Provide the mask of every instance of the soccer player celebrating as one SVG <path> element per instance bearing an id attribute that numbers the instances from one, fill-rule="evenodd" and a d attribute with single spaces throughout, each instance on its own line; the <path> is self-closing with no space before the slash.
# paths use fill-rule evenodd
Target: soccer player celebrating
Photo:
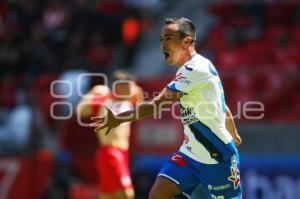
<path id="1" fill-rule="evenodd" d="M 159 111 L 159 107 L 169 105 L 173 102 L 180 101 L 182 122 L 184 126 L 185 139 L 179 150 L 174 156 L 164 163 L 153 185 L 149 194 L 149 199 L 157 199 L 190 198 L 193 191 L 199 184 L 202 184 L 207 192 L 208 198 L 222 199 L 241 198 L 241 189 L 239 167 L 239 155 L 236 147 L 241 143 L 241 139 L 236 130 L 232 116 L 228 108 L 225 103 L 224 93 L 220 79 L 214 65 L 207 59 L 196 52 L 194 46 L 196 38 L 195 28 L 191 20 L 184 18 L 170 19 L 165 19 L 165 24 L 162 28 L 160 37 L 161 41 L 161 47 L 166 61 L 171 65 L 175 65 L 179 67 L 175 77 L 160 93 L 157 97 L 148 102 L 138 105 L 135 109 L 117 114 L 109 109 L 105 117 L 94 117 L 91 126 L 95 127 L 95 130 L 103 129 L 108 133 L 111 129 L 116 127 L 125 122 L 143 119 L 155 115 Z"/>
<path id="2" fill-rule="evenodd" d="M 126 122 L 112 130 L 109 135 L 105 135 L 102 130 L 98 130 L 97 134 L 99 142 L 99 146 L 96 155 L 96 162 L 99 175 L 99 199 L 134 199 L 134 191 L 130 175 L 128 158 L 128 154 L 130 130 L 130 122 Z M 84 96 L 79 104 L 78 108 L 81 118 L 89 118 L 92 116 L 104 115 L 105 111 L 105 107 L 108 107 L 117 113 L 132 109 L 135 104 L 142 102 L 142 90 L 134 81 L 134 77 L 130 74 L 123 71 L 117 71 L 113 74 L 113 78 L 116 80 L 114 88 L 112 92 L 107 85 L 98 85 L 94 87 Z"/>

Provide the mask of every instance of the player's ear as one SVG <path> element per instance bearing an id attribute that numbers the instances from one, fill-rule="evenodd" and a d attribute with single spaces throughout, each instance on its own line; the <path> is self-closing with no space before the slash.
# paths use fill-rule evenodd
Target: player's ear
<path id="1" fill-rule="evenodd" d="M 191 36 L 187 36 L 188 43 L 190 46 L 193 42 L 193 40 Z"/>
<path id="2" fill-rule="evenodd" d="M 192 43 L 192 37 L 190 36 L 186 36 L 183 40 L 184 45 L 185 47 L 189 47 Z"/>

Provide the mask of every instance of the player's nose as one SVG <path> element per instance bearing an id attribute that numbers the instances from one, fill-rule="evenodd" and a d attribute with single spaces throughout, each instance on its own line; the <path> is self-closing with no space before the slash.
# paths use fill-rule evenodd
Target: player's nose
<path id="1" fill-rule="evenodd" d="M 162 41 L 160 44 L 161 50 L 164 50 L 164 45 Z"/>
<path id="2" fill-rule="evenodd" d="M 161 50 L 164 51 L 166 50 L 166 47 L 164 43 L 162 41 L 161 43 L 160 47 L 161 45 Z"/>

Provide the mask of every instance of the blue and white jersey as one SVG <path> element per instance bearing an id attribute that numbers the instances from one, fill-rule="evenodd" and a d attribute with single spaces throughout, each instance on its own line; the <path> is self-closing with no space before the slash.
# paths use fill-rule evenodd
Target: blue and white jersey
<path id="1" fill-rule="evenodd" d="M 190 60 L 178 69 L 176 76 L 167 86 L 168 89 L 183 93 L 180 99 L 181 115 L 181 119 L 184 126 L 184 132 L 185 136 L 184 141 L 180 149 L 180 151 L 196 161 L 207 164 L 215 164 L 231 157 L 236 150 L 232 137 L 226 128 L 225 124 L 226 108 L 224 93 L 220 79 L 216 70 L 212 63 L 209 60 L 198 54 L 194 54 Z"/>

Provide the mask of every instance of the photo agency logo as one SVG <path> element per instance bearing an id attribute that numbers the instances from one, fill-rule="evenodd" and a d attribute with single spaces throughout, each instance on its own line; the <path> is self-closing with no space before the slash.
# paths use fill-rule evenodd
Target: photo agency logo
<path id="1" fill-rule="evenodd" d="M 84 119 L 81 116 L 82 111 L 89 107 L 90 111 L 95 111 L 92 107 L 108 107 L 114 111 L 119 109 L 117 108 L 121 106 L 121 103 L 112 103 L 111 99 L 101 100 L 101 96 L 104 99 L 105 95 L 113 96 L 113 98 L 117 98 L 130 99 L 134 97 L 132 92 L 126 93 L 117 92 L 117 85 L 122 84 L 135 84 L 131 81 L 125 80 L 117 80 L 109 86 L 109 79 L 107 75 L 103 73 L 81 73 L 76 78 L 70 79 L 59 79 L 52 82 L 50 88 L 50 93 L 52 97 L 56 99 L 50 106 L 50 114 L 53 119 L 58 120 L 68 120 L 75 116 L 76 116 L 78 124 L 82 126 L 89 126 L 90 120 Z M 168 93 L 164 96 L 169 99 L 157 105 L 152 104 L 155 119 L 162 119 L 164 113 L 169 111 L 174 119 L 184 119 L 189 122 L 194 121 L 193 117 L 205 119 L 213 119 L 222 116 L 227 107 L 220 97 L 219 103 L 216 103 L 216 100 L 211 100 L 216 96 L 212 94 L 203 93 L 207 97 L 207 101 L 201 101 L 197 100 L 199 96 L 191 94 L 190 98 L 191 103 L 185 102 L 184 105 L 181 101 L 172 102 L 172 93 Z M 238 101 L 235 107 L 230 108 L 235 111 L 232 114 L 234 119 L 257 120 L 263 119 L 265 115 L 265 107 L 263 103 L 259 101 L 248 101 L 242 102 Z M 141 94 L 144 99 L 151 99 L 157 97 L 161 92 L 142 92 Z M 93 78 L 99 79 L 103 84 L 93 87 L 93 89 L 88 92 L 90 83 Z M 127 116 L 131 118 L 134 114 L 138 118 L 140 111 L 138 106 L 135 112 Z M 104 123 L 107 122 L 106 119 L 107 110 L 103 109 L 102 115 L 104 116 Z M 132 103 L 130 107 L 131 109 L 134 107 Z M 133 101 L 128 100 L 129 103 Z M 90 116 L 96 116 L 95 114 Z"/>

